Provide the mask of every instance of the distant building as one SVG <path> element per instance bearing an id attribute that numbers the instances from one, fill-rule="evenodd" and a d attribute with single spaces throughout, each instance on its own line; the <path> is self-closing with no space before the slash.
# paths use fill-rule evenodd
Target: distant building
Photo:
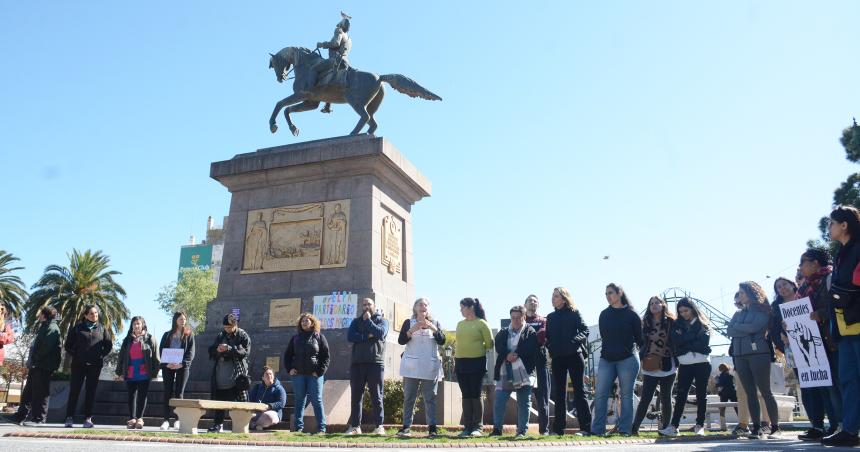
<path id="1" fill-rule="evenodd" d="M 229 217 L 224 216 L 222 225 L 218 228 L 214 223 L 213 217 L 209 216 L 207 222 L 206 239 L 198 244 L 194 235 L 191 235 L 188 245 L 180 247 L 179 272 L 178 278 L 181 278 L 182 270 L 194 268 L 204 270 L 213 269 L 213 278 L 217 283 L 219 279 L 224 243 L 224 231 Z"/>

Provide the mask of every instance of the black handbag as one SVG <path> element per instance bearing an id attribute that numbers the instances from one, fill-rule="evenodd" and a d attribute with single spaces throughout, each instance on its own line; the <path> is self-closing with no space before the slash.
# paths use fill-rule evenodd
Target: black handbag
<path id="1" fill-rule="evenodd" d="M 855 304 L 857 299 L 860 294 L 860 290 L 856 289 L 845 288 L 833 282 L 830 287 L 830 292 L 833 299 L 834 306 L 838 308 L 844 308 L 852 306 Z"/>
<path id="2" fill-rule="evenodd" d="M 240 359 L 233 362 L 236 370 L 237 375 L 235 381 L 235 387 L 240 391 L 246 391 L 250 389 L 251 381 L 243 362 L 244 361 Z"/>

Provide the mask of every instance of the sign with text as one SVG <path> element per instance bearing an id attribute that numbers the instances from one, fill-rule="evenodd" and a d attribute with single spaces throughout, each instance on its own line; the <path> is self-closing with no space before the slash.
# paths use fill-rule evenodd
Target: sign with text
<path id="1" fill-rule="evenodd" d="M 828 386 L 832 385 L 832 377 L 823 339 L 816 321 L 809 318 L 813 310 L 810 299 L 806 297 L 801 299 L 779 305 L 786 327 L 786 333 L 794 360 L 797 367 L 800 386 L 806 388 Z"/>
<path id="2" fill-rule="evenodd" d="M 163 348 L 161 356 L 161 362 L 165 364 L 182 364 L 184 356 L 184 349 L 180 348 Z"/>
<path id="3" fill-rule="evenodd" d="M 179 274 L 179 280 L 182 276 L 182 270 L 194 269 L 207 270 L 212 267 L 213 259 L 213 246 L 209 244 L 202 244 L 198 245 L 190 245 L 181 247 L 180 251 Z"/>
<path id="4" fill-rule="evenodd" d="M 344 292 L 335 292 L 329 295 L 319 296 L 313 296 L 313 315 L 320 321 L 322 329 L 348 328 L 357 314 L 357 306 L 358 298 L 357 294 Z"/>

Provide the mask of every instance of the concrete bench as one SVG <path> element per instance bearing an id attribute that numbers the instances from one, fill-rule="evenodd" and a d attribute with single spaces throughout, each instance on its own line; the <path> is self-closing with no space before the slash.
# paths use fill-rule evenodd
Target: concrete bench
<path id="1" fill-rule="evenodd" d="M 262 412 L 268 410 L 268 405 L 261 403 L 239 402 L 198 399 L 178 399 L 174 398 L 169 401 L 179 419 L 180 425 L 179 433 L 192 434 L 198 434 L 197 425 L 206 410 L 227 410 L 231 419 L 233 433 L 249 433 L 249 424 L 252 417 L 258 412 Z"/>
<path id="2" fill-rule="evenodd" d="M 726 421 L 725 410 L 723 410 L 721 414 L 721 408 L 727 409 L 734 408 L 738 408 L 738 402 L 708 402 L 706 405 L 707 420 L 706 422 L 710 425 L 710 418 L 711 414 L 716 413 L 720 413 L 719 420 L 720 430 L 727 430 Z"/>

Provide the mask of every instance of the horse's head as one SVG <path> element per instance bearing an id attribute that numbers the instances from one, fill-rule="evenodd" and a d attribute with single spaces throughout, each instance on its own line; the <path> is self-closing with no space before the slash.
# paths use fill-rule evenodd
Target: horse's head
<path id="1" fill-rule="evenodd" d="M 278 82 L 282 83 L 286 77 L 289 70 L 290 64 L 288 60 L 282 57 L 280 53 L 276 55 L 270 53 L 269 68 L 274 70 Z"/>

